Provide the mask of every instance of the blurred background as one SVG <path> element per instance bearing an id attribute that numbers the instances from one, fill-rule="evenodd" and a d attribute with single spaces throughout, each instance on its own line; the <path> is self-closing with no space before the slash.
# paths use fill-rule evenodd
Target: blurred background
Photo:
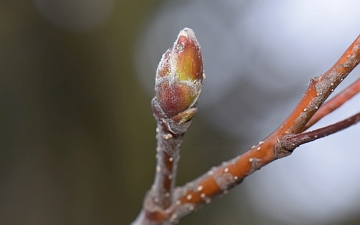
<path id="1" fill-rule="evenodd" d="M 198 106 L 199 112 L 185 137 L 178 174 L 178 184 L 182 185 L 204 173 L 210 168 L 240 154 L 272 132 L 287 116 L 305 91 L 310 77 L 317 76 L 329 69 L 359 34 L 360 4 L 357 0 L 347 1 L 290 1 L 200 0 L 187 1 L 135 0 L 1 0 L 0 8 L 0 224 L 68 225 L 87 224 L 130 224 L 141 209 L 143 197 L 152 184 L 155 168 L 155 124 L 150 107 L 150 102 L 153 96 L 155 70 L 162 54 L 170 47 L 183 27 L 193 28 L 202 47 L 206 79 Z M 238 187 L 182 220 L 180 224 L 350 224 L 360 224 L 360 150 L 358 142 L 360 125 L 301 147 L 291 156 L 272 163 L 248 178 Z M 346 118 L 360 110 L 360 98 L 356 97 L 339 110 L 319 123 L 318 127 Z M 359 77 L 359 69 L 355 69 L 338 89 L 342 89 Z"/>

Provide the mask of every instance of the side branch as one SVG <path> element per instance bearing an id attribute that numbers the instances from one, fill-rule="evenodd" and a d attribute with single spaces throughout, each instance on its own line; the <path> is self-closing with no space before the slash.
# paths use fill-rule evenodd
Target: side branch
<path id="1" fill-rule="evenodd" d="M 309 127 L 334 109 L 333 103 L 336 108 L 360 90 L 360 79 L 351 87 L 321 107 L 324 102 L 333 91 L 360 62 L 360 36 L 353 42 L 332 68 L 322 75 L 311 79 L 307 90 L 293 111 L 275 131 L 262 141 L 252 147 L 247 152 L 212 169 L 200 177 L 181 187 L 174 188 L 179 150 L 182 139 L 190 124 L 193 117 L 197 111 L 196 104 L 201 91 L 201 85 L 204 78 L 200 48 L 192 29 L 186 28 L 181 31 L 173 46 L 163 56 L 157 69 L 155 87 L 156 95 L 152 103 L 154 115 L 158 123 L 157 132 L 158 145 L 157 150 L 157 171 L 153 186 L 145 198 L 143 208 L 133 225 L 159 225 L 178 222 L 182 218 L 196 209 L 202 204 L 210 202 L 213 197 L 225 193 L 238 184 L 246 177 L 274 160 L 290 155 L 297 146 L 325 136 L 346 128 L 360 121 L 360 113 L 332 125 L 309 132 L 303 132 Z"/>
<path id="2" fill-rule="evenodd" d="M 338 94 L 326 102 L 321 107 L 308 122 L 305 127 L 305 131 L 306 130 L 317 122 L 325 116 L 329 114 L 338 108 L 350 99 L 360 92 L 360 77 L 358 80 Z"/>
<path id="3" fill-rule="evenodd" d="M 308 89 L 301 100 L 294 110 L 290 115 L 276 131 L 276 135 L 295 134 L 299 133 L 305 130 L 305 126 L 322 104 L 335 89 L 346 77 L 360 62 L 360 36 L 358 36 L 336 63 L 325 73 L 319 77 L 310 80 L 310 84 Z"/>
<path id="4" fill-rule="evenodd" d="M 322 138 L 335 133 L 339 131 L 343 130 L 353 125 L 354 125 L 360 121 L 360 113 L 358 113 L 346 119 L 325 127 L 321 128 L 311 131 L 298 134 L 285 136 L 281 141 L 284 148 L 290 151 L 294 150 L 297 147 L 303 144 L 313 141 L 317 139 Z"/>
<path id="5" fill-rule="evenodd" d="M 241 182 L 244 178 L 276 159 L 290 155 L 293 149 L 290 150 L 284 146 L 284 137 L 301 133 L 305 130 L 305 126 L 326 99 L 351 71 L 357 66 L 360 61 L 360 35 L 345 52 L 332 68 L 321 76 L 311 79 L 307 90 L 294 110 L 289 116 L 273 133 L 253 147 L 245 153 L 212 169 L 207 173 L 195 180 L 181 187 L 176 188 L 173 201 L 175 203 L 166 211 L 171 223 L 175 222 L 191 212 L 204 203 L 209 203 L 214 196 L 226 193 L 230 189 Z M 336 125 L 338 130 L 342 126 L 350 126 L 346 122 Z M 358 117 L 352 118 L 350 123 L 355 123 L 354 120 L 358 121 Z M 323 132 L 332 132 L 333 126 Z"/>

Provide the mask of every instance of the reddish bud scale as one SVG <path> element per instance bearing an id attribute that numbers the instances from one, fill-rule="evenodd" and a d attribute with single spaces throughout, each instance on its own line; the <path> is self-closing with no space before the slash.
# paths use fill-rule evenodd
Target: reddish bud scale
<path id="1" fill-rule="evenodd" d="M 173 47 L 166 51 L 161 60 L 157 69 L 155 86 L 156 96 L 160 106 L 165 114 L 170 118 L 186 111 L 194 106 L 201 92 L 201 86 L 203 78 L 203 66 L 199 43 L 198 43 L 194 33 L 191 29 L 186 28 L 179 32 L 178 37 L 173 46 Z M 190 120 L 193 115 L 185 114 L 184 115 L 188 116 Z"/>
<path id="2" fill-rule="evenodd" d="M 172 117 L 179 113 L 184 111 L 189 108 L 189 104 L 195 101 L 197 97 L 197 92 L 189 85 L 185 83 L 175 82 L 171 84 L 167 82 L 163 82 L 158 85 L 158 89 L 157 98 L 161 100 L 159 102 L 162 109 L 166 114 L 167 116 Z"/>

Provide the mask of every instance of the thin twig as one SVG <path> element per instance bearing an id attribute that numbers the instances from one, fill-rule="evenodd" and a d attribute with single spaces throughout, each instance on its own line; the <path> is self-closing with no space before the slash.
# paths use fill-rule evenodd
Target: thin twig
<path id="1" fill-rule="evenodd" d="M 165 211 L 172 205 L 173 196 L 178 162 L 180 158 L 180 147 L 183 140 L 183 137 L 190 125 L 191 121 L 179 124 L 166 116 L 160 106 L 156 97 L 152 101 L 153 112 L 157 122 L 157 146 L 156 150 L 157 152 L 156 156 L 157 162 L 155 178 L 152 187 L 145 197 L 143 208 L 138 217 L 133 223 L 133 225 L 158 225 L 162 224 L 162 221 L 167 220 Z"/>
<path id="2" fill-rule="evenodd" d="M 320 107 L 327 98 L 335 89 L 346 77 L 358 64 L 360 61 L 360 35 L 356 39 L 349 47 L 335 64 L 325 73 L 319 77 L 310 80 L 310 84 L 308 89 L 303 97 L 297 106 L 294 110 L 277 131 L 279 135 L 284 134 L 292 133 L 295 134 L 304 131 L 306 124 Z"/>
<path id="3" fill-rule="evenodd" d="M 340 131 L 345 129 L 353 125 L 354 125 L 360 121 L 360 112 L 344 120 L 335 123 L 331 125 L 311 131 L 306 132 L 298 134 L 285 136 L 281 141 L 283 145 L 283 147 L 290 151 L 294 150 L 297 147 L 303 144 L 322 138 Z"/>
<path id="4" fill-rule="evenodd" d="M 156 96 L 152 99 L 152 107 L 155 118 L 157 122 L 157 152 L 156 157 L 157 159 L 155 179 L 152 187 L 145 197 L 143 208 L 137 218 L 132 225 L 159 225 L 170 219 L 166 211 L 174 204 L 173 200 L 174 188 L 176 178 L 177 166 L 180 156 L 180 146 L 183 140 L 184 135 L 191 124 L 191 120 L 197 112 L 196 104 L 201 92 L 204 76 L 202 58 L 199 44 L 193 31 L 188 28 L 184 28 L 179 34 L 172 48 L 168 49 L 163 55 L 156 72 L 155 85 Z"/>
<path id="5" fill-rule="evenodd" d="M 284 143 L 288 141 L 294 141 L 297 145 L 302 136 L 295 136 L 306 130 L 306 125 L 323 103 L 334 90 L 358 64 L 360 61 L 360 35 L 345 52 L 329 71 L 321 76 L 311 79 L 307 90 L 298 104 L 289 116 L 275 131 L 262 141 L 243 154 L 218 166 L 213 168 L 202 176 L 183 186 L 175 188 L 171 196 L 171 203 L 169 207 L 161 208 L 163 206 L 154 205 L 154 198 L 146 197 L 142 211 L 134 224 L 151 225 L 157 225 L 177 222 L 183 217 L 190 213 L 204 203 L 209 203 L 214 196 L 227 193 L 229 189 L 237 185 L 247 176 L 271 162 L 279 158 L 287 156 L 291 154 L 293 149 L 292 143 Z M 354 118 L 331 125 L 325 128 L 317 130 L 318 135 L 335 132 L 359 121 L 358 114 Z M 169 127 L 169 121 L 163 120 L 162 128 Z M 315 138 L 315 134 L 306 132 L 310 137 Z M 293 140 L 285 139 L 289 137 L 298 137 Z M 193 116 L 192 112 L 187 115 Z M 141 223 L 144 218 L 145 223 Z"/>
<path id="6" fill-rule="evenodd" d="M 279 158 L 290 155 L 292 151 L 290 151 L 284 147 L 281 141 L 285 135 L 301 133 L 304 129 L 306 124 L 326 99 L 346 76 L 357 66 L 360 61 L 360 35 L 351 45 L 334 65 L 331 69 L 321 76 L 310 80 L 309 87 L 296 107 L 290 115 L 272 134 L 243 154 L 212 169 L 205 174 L 184 186 L 175 188 L 174 200 L 175 204 L 170 207 L 166 212 L 166 217 L 170 218 L 170 222 L 175 222 L 191 212 L 204 203 L 209 203 L 214 196 L 226 193 L 230 189 L 241 182 L 247 176 L 271 162 Z"/>
<path id="7" fill-rule="evenodd" d="M 317 122 L 324 117 L 332 112 L 338 108 L 358 93 L 360 92 L 360 78 L 357 80 L 351 85 L 323 104 L 320 108 L 308 122 L 305 127 L 305 131 L 306 130 Z"/>

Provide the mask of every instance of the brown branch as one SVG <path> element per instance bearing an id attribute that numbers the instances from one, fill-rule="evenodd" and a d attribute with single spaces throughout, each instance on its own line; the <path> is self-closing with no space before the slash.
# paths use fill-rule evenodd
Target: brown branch
<path id="1" fill-rule="evenodd" d="M 338 94 L 326 102 L 321 107 L 308 122 L 305 127 L 305 131 L 306 130 L 317 122 L 325 116 L 329 114 L 338 108 L 358 93 L 360 92 L 360 77 L 358 80 Z"/>
<path id="2" fill-rule="evenodd" d="M 175 204 L 170 207 L 166 212 L 170 222 L 175 222 L 191 212 L 204 203 L 209 203 L 214 196 L 225 193 L 230 189 L 242 181 L 246 177 L 276 159 L 290 155 L 292 151 L 285 148 L 281 140 L 287 135 L 302 133 L 306 124 L 326 99 L 346 76 L 357 66 L 360 61 L 360 35 L 345 52 L 332 68 L 321 76 L 310 80 L 309 86 L 303 97 L 290 115 L 272 134 L 243 154 L 214 168 L 207 173 L 195 180 L 181 187 L 175 188 L 174 200 Z"/>
<path id="3" fill-rule="evenodd" d="M 161 205 L 155 205 L 156 201 L 152 194 L 148 194 L 145 200 L 143 209 L 136 221 L 132 224 L 154 225 L 163 224 L 168 222 L 175 223 L 204 203 L 209 203 L 214 196 L 227 193 L 229 189 L 240 183 L 247 176 L 271 162 L 279 158 L 287 156 L 291 154 L 293 150 L 292 145 L 289 141 L 293 141 L 297 144 L 302 144 L 297 141 L 301 136 L 295 136 L 306 130 L 306 125 L 323 103 L 344 78 L 357 66 L 360 61 L 360 35 L 345 52 L 332 68 L 321 76 L 311 79 L 307 90 L 298 104 L 289 116 L 275 131 L 262 141 L 243 154 L 212 169 L 207 173 L 184 186 L 175 188 L 174 192 L 167 195 L 171 197 L 170 206 L 167 200 Z M 330 126 L 321 130 L 315 131 L 321 134 L 330 133 L 343 127 L 353 124 L 359 120 L 357 116 L 347 121 L 338 122 L 334 127 Z M 161 129 L 169 129 L 165 132 L 172 131 L 169 127 L 174 120 L 162 120 Z M 184 114 L 186 120 L 180 119 L 175 121 L 186 121 L 194 115 L 191 110 Z M 169 160 L 168 155 L 164 155 L 166 160 L 161 162 L 167 164 Z M 315 133 L 303 133 L 309 135 L 315 137 Z M 165 196 L 167 191 L 172 191 L 165 188 Z M 161 107 L 153 107 L 156 109 L 161 109 Z M 287 139 L 291 137 L 295 140 Z"/>
<path id="4" fill-rule="evenodd" d="M 284 136 L 284 137 L 281 141 L 283 147 L 289 151 L 292 151 L 297 147 L 303 144 L 313 141 L 317 139 L 322 138 L 340 131 L 345 129 L 353 125 L 354 125 L 360 121 L 360 113 L 358 113 L 344 120 L 340 121 L 328 126 L 311 131 L 293 135 Z"/>
<path id="5" fill-rule="evenodd" d="M 280 126 L 276 132 L 279 135 L 290 133 L 298 133 L 302 132 L 305 128 L 306 124 L 320 107 L 327 98 L 334 90 L 358 64 L 360 60 L 360 35 L 351 45 L 334 65 L 331 69 L 330 69 L 324 74 L 319 77 L 310 80 L 310 84 L 308 89 L 303 97 L 297 106 L 294 110 L 281 126 Z"/>
<path id="6" fill-rule="evenodd" d="M 180 147 L 182 143 L 184 135 L 191 124 L 191 120 L 184 123 L 177 123 L 172 118 L 168 118 L 162 109 L 156 97 L 152 101 L 152 106 L 155 117 L 157 121 L 157 134 L 156 136 L 157 140 L 156 157 L 157 161 L 155 178 L 152 187 L 145 197 L 143 208 L 138 217 L 133 223 L 133 225 L 144 225 L 142 224 L 160 225 L 164 221 L 168 219 L 165 212 L 172 204 L 178 162 L 180 158 Z M 196 112 L 196 108 L 192 109 Z"/>
<path id="7" fill-rule="evenodd" d="M 188 28 L 184 28 L 179 34 L 172 48 L 168 49 L 160 61 L 156 74 L 155 85 L 156 97 L 153 98 L 152 105 L 154 116 L 157 122 L 157 156 L 156 173 L 153 185 L 151 189 L 145 197 L 143 208 L 133 225 L 159 225 L 168 220 L 166 211 L 170 206 L 174 204 L 173 200 L 174 188 L 176 178 L 177 166 L 180 156 L 180 146 L 183 140 L 183 136 L 191 124 L 191 120 L 197 111 L 196 104 L 202 88 L 202 81 L 204 78 L 203 71 L 202 56 L 200 50 L 200 46 L 196 39 L 194 32 Z"/>

